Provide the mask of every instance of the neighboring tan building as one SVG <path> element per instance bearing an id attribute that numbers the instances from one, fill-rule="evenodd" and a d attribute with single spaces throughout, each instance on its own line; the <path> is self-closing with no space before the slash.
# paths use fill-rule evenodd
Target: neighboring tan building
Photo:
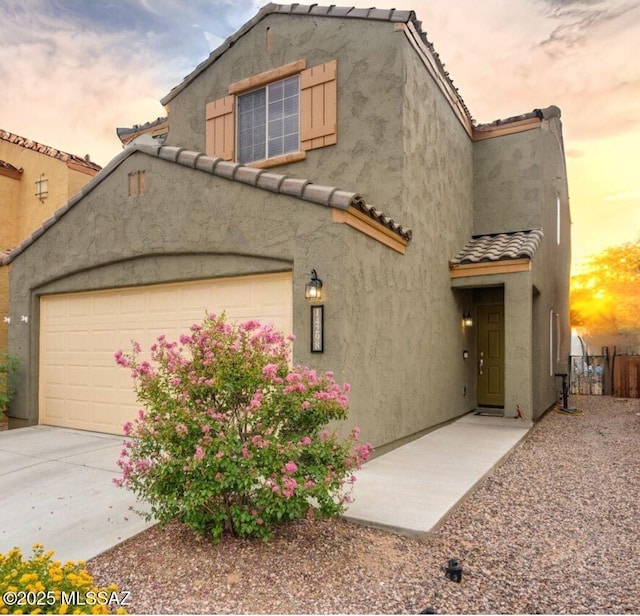
<path id="1" fill-rule="evenodd" d="M 166 145 L 138 142 L 127 147 L 47 225 L 3 260 L 12 263 L 11 315 L 29 314 L 29 327 L 11 329 L 10 347 L 22 360 L 26 371 L 11 413 L 30 422 L 117 433 L 138 409 L 129 372 L 115 365 L 114 351 L 131 348 L 132 337 L 148 348 L 160 333 L 174 339 L 209 312 L 225 311 L 230 318 L 263 320 L 294 334 L 293 363 L 334 371 L 338 381 L 351 383 L 349 426 L 360 425 L 362 440 L 389 447 L 478 408 L 533 422 L 557 401 L 558 371 L 565 371 L 569 345 L 570 218 L 560 110 L 553 106 L 487 124 L 476 125 L 412 11 L 269 4 L 217 49 L 160 102 L 170 108 Z M 323 282 L 321 300 L 304 297 L 312 271 Z"/>
<path id="2" fill-rule="evenodd" d="M 16 247 L 26 239 L 87 183 L 97 174 L 101 167 L 91 162 L 88 156 L 81 158 L 0 129 L 0 255 Z M 9 267 L 0 267 L 0 353 L 7 351 L 8 319 Z"/>

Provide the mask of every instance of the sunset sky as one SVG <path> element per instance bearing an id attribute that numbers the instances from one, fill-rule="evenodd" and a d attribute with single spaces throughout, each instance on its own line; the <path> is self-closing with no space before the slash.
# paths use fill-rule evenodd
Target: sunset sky
<path id="1" fill-rule="evenodd" d="M 608 246 L 640 239 L 640 0 L 352 0 L 338 5 L 414 10 L 476 122 L 485 123 L 556 104 L 562 111 L 573 226 L 573 265 Z M 122 149 L 114 129 L 153 120 L 165 113 L 159 101 L 217 46 L 253 16 L 266 1 L 172 0 L 1 0 L 0 5 L 0 128 L 80 156 L 88 153 L 94 161 L 103 166 Z"/>

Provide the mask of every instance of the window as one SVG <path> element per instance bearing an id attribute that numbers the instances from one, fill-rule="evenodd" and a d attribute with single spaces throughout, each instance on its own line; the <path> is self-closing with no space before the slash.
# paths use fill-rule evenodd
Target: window
<path id="1" fill-rule="evenodd" d="M 265 167 L 305 159 L 305 151 L 337 144 L 337 65 L 336 60 L 308 68 L 304 59 L 288 64 L 228 85 L 229 96 L 206 103 L 206 155 L 258 166 Z"/>
<path id="2" fill-rule="evenodd" d="M 299 77 L 296 75 L 238 97 L 237 105 L 238 121 L 237 131 L 238 153 L 238 162 L 245 163 L 283 155 L 300 150 L 299 135 Z"/>

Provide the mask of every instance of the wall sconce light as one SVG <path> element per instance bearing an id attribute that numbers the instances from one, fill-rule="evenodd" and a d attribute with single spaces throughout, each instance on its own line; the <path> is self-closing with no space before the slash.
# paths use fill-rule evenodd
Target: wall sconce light
<path id="1" fill-rule="evenodd" d="M 39 179 L 35 181 L 36 189 L 35 196 L 39 198 L 42 203 L 48 195 L 48 180 L 42 172 Z"/>
<path id="2" fill-rule="evenodd" d="M 320 300 L 322 297 L 322 292 L 321 290 L 323 285 L 322 281 L 317 277 L 317 273 L 315 269 L 311 269 L 311 278 L 309 282 L 305 285 L 305 298 L 309 300 Z"/>
<path id="3" fill-rule="evenodd" d="M 473 326 L 473 320 L 472 316 L 470 312 L 466 312 L 463 316 L 463 323 L 465 327 L 469 327 Z"/>

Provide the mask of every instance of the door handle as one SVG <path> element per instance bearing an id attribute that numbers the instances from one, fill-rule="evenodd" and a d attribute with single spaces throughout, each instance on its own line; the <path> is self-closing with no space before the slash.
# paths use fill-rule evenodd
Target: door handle
<path id="1" fill-rule="evenodd" d="M 483 369 L 484 361 L 482 357 L 480 357 L 478 364 L 478 370 L 480 375 L 483 375 Z"/>

